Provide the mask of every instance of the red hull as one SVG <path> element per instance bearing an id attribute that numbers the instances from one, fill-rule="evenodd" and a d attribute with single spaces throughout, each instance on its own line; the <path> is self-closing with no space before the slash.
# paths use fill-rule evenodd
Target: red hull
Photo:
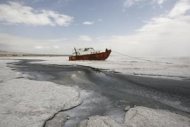
<path id="1" fill-rule="evenodd" d="M 108 58 L 111 52 L 111 50 L 105 50 L 107 51 L 93 54 L 82 55 L 70 56 L 69 57 L 69 61 L 82 60 L 104 60 Z"/>

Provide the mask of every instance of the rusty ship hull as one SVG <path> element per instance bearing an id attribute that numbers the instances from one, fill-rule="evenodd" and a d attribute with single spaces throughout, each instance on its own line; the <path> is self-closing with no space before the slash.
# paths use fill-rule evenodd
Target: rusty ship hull
<path id="1" fill-rule="evenodd" d="M 111 52 L 111 50 L 106 50 L 105 52 L 101 52 L 92 54 L 81 55 L 69 56 L 69 61 L 84 60 L 106 60 L 109 56 Z"/>

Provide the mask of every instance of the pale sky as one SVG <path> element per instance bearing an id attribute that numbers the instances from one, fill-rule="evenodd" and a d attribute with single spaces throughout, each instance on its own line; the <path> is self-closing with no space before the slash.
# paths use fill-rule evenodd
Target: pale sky
<path id="1" fill-rule="evenodd" d="M 71 54 L 73 47 L 79 48 L 88 47 L 92 47 L 103 50 L 106 48 L 110 48 L 114 51 L 118 51 L 133 56 L 190 56 L 190 0 L 10 0 L 0 0 L 0 50 L 36 53 L 48 53 Z"/>

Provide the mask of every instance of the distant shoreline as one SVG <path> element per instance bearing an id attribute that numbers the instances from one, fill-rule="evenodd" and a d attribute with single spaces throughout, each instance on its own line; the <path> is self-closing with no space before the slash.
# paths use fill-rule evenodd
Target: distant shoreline
<path id="1" fill-rule="evenodd" d="M 17 52 L 3 51 L 0 50 L 0 57 L 36 57 L 34 56 L 39 57 L 46 56 L 47 57 L 51 57 L 66 56 L 71 56 L 68 54 L 46 54 L 38 53 L 40 54 L 34 53 L 29 53 L 21 52 Z"/>
<path id="2" fill-rule="evenodd" d="M 0 54 L 0 57 L 33 57 L 37 56 L 35 57 L 41 56 L 54 57 L 56 57 L 61 56 L 59 57 L 64 56 L 70 56 L 68 55 L 52 55 L 46 54 L 48 55 L 44 54 L 36 54 L 28 55 L 24 55 L 10 54 L 6 55 L 8 54 L 3 55 L 5 54 Z"/>
<path id="3" fill-rule="evenodd" d="M 44 56 L 49 57 L 57 57 L 66 56 L 70 56 L 68 55 L 58 55 L 54 54 L 56 55 L 52 54 L 0 54 L 0 57 L 40 57 Z"/>

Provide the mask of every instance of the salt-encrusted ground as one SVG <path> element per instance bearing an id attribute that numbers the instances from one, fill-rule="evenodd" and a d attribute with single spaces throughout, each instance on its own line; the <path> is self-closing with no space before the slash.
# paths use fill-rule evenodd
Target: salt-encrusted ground
<path id="1" fill-rule="evenodd" d="M 14 62 L 17 60 L 5 60 L 7 59 L 1 60 L 0 58 L 0 73 L 1 71 L 0 76 L 0 83 L 13 79 L 14 79 L 20 76 L 21 75 L 20 72 L 16 72 L 12 71 L 8 66 L 7 68 L 7 63 L 15 61 Z"/>
<path id="2" fill-rule="evenodd" d="M 85 120 L 80 123 L 80 127 L 189 127 L 190 125 L 190 119 L 188 118 L 177 114 L 162 110 L 158 110 L 144 107 L 139 106 L 137 107 L 132 108 L 126 113 L 124 123 L 120 124 L 115 121 L 111 118 L 107 116 L 95 116 L 91 117 L 87 120 Z"/>
<path id="3" fill-rule="evenodd" d="M 27 75 L 23 75 L 21 72 L 14 71 L 7 67 L 7 63 L 15 62 L 14 58 L 5 58 L 0 61 L 0 127 L 13 127 L 11 126 L 19 127 L 38 127 L 43 126 L 44 122 L 49 118 L 51 118 L 54 114 L 63 109 L 71 108 L 81 103 L 80 93 L 80 89 L 76 87 L 65 86 L 56 84 L 51 82 L 43 81 L 27 80 Z M 45 60 L 47 61 L 36 62 L 32 62 L 35 63 L 46 64 L 65 65 L 79 65 L 90 66 L 99 68 L 103 69 L 107 69 L 127 74 L 155 77 L 171 78 L 178 79 L 190 79 L 190 58 L 183 58 L 161 59 L 157 63 L 158 59 L 152 59 L 151 61 L 141 60 L 115 58 L 111 57 L 106 61 L 81 61 L 73 62 L 67 61 L 67 57 L 45 57 L 43 58 L 38 58 L 40 60 Z M 130 109 L 126 114 L 123 123 L 117 121 L 112 117 L 107 115 L 105 116 L 92 116 L 88 119 L 81 121 L 79 127 L 161 127 L 159 126 L 166 127 L 190 127 L 190 118 L 187 116 L 183 116 L 166 110 L 146 108 L 147 107 L 138 106 Z M 67 117 L 62 111 L 51 123 L 47 122 L 47 127 L 57 127 L 63 125 L 62 121 L 66 119 L 61 117 Z M 24 59 L 37 59 L 35 58 L 27 58 L 23 58 Z"/>
<path id="4" fill-rule="evenodd" d="M 44 125 L 45 120 L 52 116 L 55 113 L 61 110 L 70 108 L 75 106 L 81 103 L 80 97 L 80 93 L 77 88 L 74 88 L 66 86 L 61 86 L 54 83 L 42 81 L 38 81 L 30 80 L 22 78 L 22 74 L 21 73 L 17 73 L 11 70 L 9 69 L 11 68 L 6 67 L 6 63 L 10 62 L 14 62 L 10 60 L 0 60 L 0 96 L 0 127 L 40 127 Z"/>
<path id="5" fill-rule="evenodd" d="M 120 72 L 124 74 L 128 74 L 142 76 L 159 78 L 180 79 L 190 79 L 190 57 L 182 57 L 178 58 L 172 57 L 174 58 L 160 57 L 133 57 L 133 58 L 116 54 L 112 54 L 106 61 L 68 61 L 68 57 L 34 57 L 25 57 L 24 59 L 37 59 L 44 60 L 46 61 L 41 61 L 36 63 L 50 64 L 63 65 L 80 65 L 89 66 L 97 68 L 106 69 L 113 71 Z M 23 59 L 23 57 L 19 58 Z"/>

